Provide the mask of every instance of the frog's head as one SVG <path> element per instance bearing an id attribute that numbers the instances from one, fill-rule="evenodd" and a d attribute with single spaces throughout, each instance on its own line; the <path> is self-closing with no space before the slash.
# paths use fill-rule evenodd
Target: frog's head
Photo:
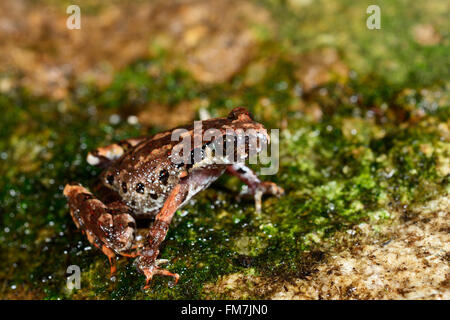
<path id="1" fill-rule="evenodd" d="M 237 107 L 232 110 L 226 119 L 231 120 L 233 129 L 235 130 L 237 136 L 241 139 L 245 138 L 245 149 L 248 154 L 249 149 L 257 153 L 261 152 L 262 148 L 270 143 L 270 137 L 265 127 L 261 123 L 254 121 L 253 117 L 249 111 L 242 107 Z"/>
<path id="2" fill-rule="evenodd" d="M 241 162 L 252 156 L 259 154 L 270 142 L 270 138 L 266 130 L 262 124 L 255 121 L 249 112 L 245 108 L 239 107 L 233 109 L 227 117 L 206 120 L 201 122 L 201 131 L 202 136 L 201 140 L 202 146 L 196 143 L 196 133 L 195 124 L 193 127 L 193 139 L 187 135 L 188 139 L 188 143 L 191 147 L 190 155 L 184 158 L 185 163 L 193 164 L 197 167 L 201 167 L 213 164 L 229 164 L 236 161 Z M 178 154 L 181 148 L 184 155 L 185 146 L 184 141 L 173 148 L 172 154 Z"/>
<path id="3" fill-rule="evenodd" d="M 267 145 L 271 141 L 267 131 L 261 123 L 254 121 L 249 111 L 241 107 L 233 109 L 226 118 L 215 119 L 205 122 L 206 129 L 215 129 L 215 139 L 210 143 L 205 143 L 203 150 L 206 146 L 210 149 L 215 151 L 208 155 L 209 161 L 201 163 L 214 163 L 218 160 L 222 159 L 226 163 L 237 161 L 244 161 L 250 156 L 254 156 L 261 152 Z M 209 138 L 204 140 L 211 141 Z"/>

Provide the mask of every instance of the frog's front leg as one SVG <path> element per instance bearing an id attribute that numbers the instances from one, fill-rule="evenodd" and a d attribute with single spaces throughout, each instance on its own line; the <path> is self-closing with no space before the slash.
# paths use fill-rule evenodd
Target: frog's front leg
<path id="1" fill-rule="evenodd" d="M 250 168 L 243 164 L 235 164 L 227 166 L 227 172 L 232 175 L 236 176 L 245 183 L 248 187 L 247 194 L 253 195 L 255 199 L 255 207 L 257 212 L 261 212 L 262 200 L 262 195 L 266 194 L 273 195 L 278 197 L 285 193 L 283 189 L 272 182 L 261 181 L 258 177 Z"/>
<path id="2" fill-rule="evenodd" d="M 116 253 L 128 257 L 137 255 L 126 253 L 132 248 L 135 235 L 136 224 L 134 219 L 130 213 L 130 208 L 118 201 L 107 205 L 97 199 L 85 188 L 79 185 L 66 184 L 63 193 L 67 197 L 71 215 L 77 227 L 85 233 L 90 243 L 100 249 L 108 258 L 111 265 L 111 277 L 115 276 L 116 268 Z"/>
<path id="3" fill-rule="evenodd" d="M 156 260 L 159 253 L 159 248 L 166 236 L 169 226 L 174 214 L 184 201 L 189 191 L 188 184 L 182 182 L 174 187 L 169 195 L 160 211 L 156 216 L 153 224 L 150 229 L 144 246 L 135 262 L 137 267 L 146 277 L 146 284 L 144 288 L 145 289 L 149 288 L 149 283 L 152 279 L 153 275 L 159 274 L 160 275 L 172 276 L 175 281 L 175 285 L 178 281 L 179 275 L 158 267 L 162 262 L 166 262 L 166 260 Z"/>

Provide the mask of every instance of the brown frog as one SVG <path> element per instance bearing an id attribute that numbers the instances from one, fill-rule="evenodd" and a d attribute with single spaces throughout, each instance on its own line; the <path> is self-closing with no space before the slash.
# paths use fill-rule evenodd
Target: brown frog
<path id="1" fill-rule="evenodd" d="M 116 273 L 116 254 L 128 257 L 138 257 L 135 261 L 136 266 L 146 277 L 146 289 L 154 274 L 173 276 L 176 284 L 179 276 L 160 267 L 166 260 L 158 259 L 159 248 L 166 235 L 174 213 L 185 204 L 197 193 L 206 188 L 225 172 L 238 177 L 248 186 L 248 193 L 255 197 L 257 211 L 261 206 L 261 195 L 266 194 L 280 196 L 284 190 L 271 182 L 262 182 L 253 171 L 242 162 L 235 162 L 248 157 L 251 139 L 257 136 L 259 143 L 266 143 L 270 140 L 266 130 L 260 123 L 255 122 L 245 108 L 234 108 L 226 118 L 219 118 L 202 121 L 200 132 L 192 125 L 171 130 L 147 137 L 124 140 L 112 145 L 96 149 L 88 154 L 87 160 L 89 164 L 103 167 L 99 186 L 95 190 L 98 198 L 81 185 L 75 184 L 67 184 L 64 190 L 74 222 L 86 235 L 89 241 L 108 257 L 111 265 L 111 278 Z M 244 141 L 244 148 L 231 148 L 231 153 L 215 153 L 211 151 L 217 149 L 228 150 L 227 145 L 238 144 L 236 136 L 230 140 L 229 130 L 252 132 Z M 136 218 L 154 218 L 145 239 L 138 241 L 136 235 Z M 184 133 L 180 136 L 198 142 L 190 142 L 186 149 L 177 149 L 178 159 L 174 157 L 176 148 L 180 146 L 180 141 L 172 137 L 177 129 Z M 205 133 L 212 129 L 221 136 L 205 138 Z"/>

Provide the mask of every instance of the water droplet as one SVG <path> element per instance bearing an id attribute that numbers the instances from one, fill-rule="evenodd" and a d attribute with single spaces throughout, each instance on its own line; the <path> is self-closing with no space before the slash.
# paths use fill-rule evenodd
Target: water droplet
<path id="1" fill-rule="evenodd" d="M 114 125 L 118 124 L 120 121 L 121 120 L 119 115 L 115 114 L 111 115 L 109 118 L 109 122 Z"/>
<path id="2" fill-rule="evenodd" d="M 134 115 L 130 115 L 127 119 L 128 124 L 133 125 L 137 125 L 139 121 L 138 122 L 138 117 Z"/>

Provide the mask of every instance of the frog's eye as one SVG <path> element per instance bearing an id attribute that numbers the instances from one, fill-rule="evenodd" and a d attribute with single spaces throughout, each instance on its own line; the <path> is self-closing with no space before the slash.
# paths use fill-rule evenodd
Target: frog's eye
<path id="1" fill-rule="evenodd" d="M 111 174 L 107 176 L 106 179 L 107 183 L 111 185 L 114 183 L 114 176 Z"/>
<path id="2" fill-rule="evenodd" d="M 242 107 L 236 107 L 238 108 L 234 108 L 230 113 L 229 112 L 228 119 L 232 120 L 249 121 L 253 120 L 253 116 L 251 115 L 249 111 Z"/>
<path id="3" fill-rule="evenodd" d="M 144 184 L 140 183 L 139 182 L 136 186 L 136 192 L 141 193 L 139 194 L 144 194 L 145 188 Z"/>

